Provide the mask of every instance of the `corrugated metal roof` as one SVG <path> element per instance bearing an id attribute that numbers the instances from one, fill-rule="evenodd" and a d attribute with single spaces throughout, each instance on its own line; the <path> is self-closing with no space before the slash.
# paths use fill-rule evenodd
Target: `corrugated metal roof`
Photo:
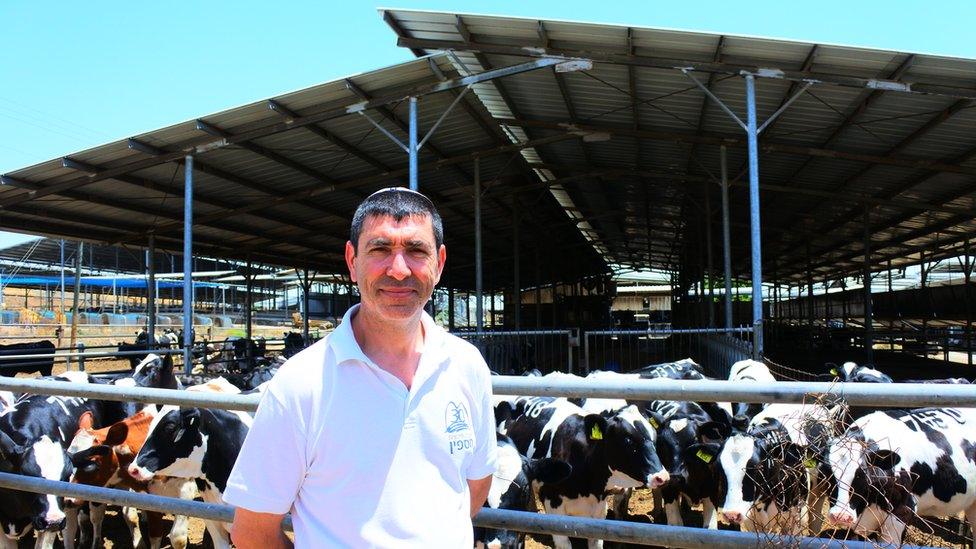
<path id="1" fill-rule="evenodd" d="M 519 79 L 492 81 L 489 109 L 503 126 L 520 131 L 519 139 L 538 139 L 577 129 L 610 134 L 598 141 L 558 141 L 527 150 L 560 184 L 561 200 L 569 215 L 587 217 L 591 228 L 581 229 L 614 265 L 675 269 L 683 256 L 697 262 L 704 239 L 706 192 L 709 196 L 716 266 L 720 256 L 719 145 L 728 144 L 728 165 L 733 183 L 731 197 L 734 272 L 745 276 L 749 268 L 748 206 L 744 131 L 677 68 L 690 66 L 694 75 L 744 120 L 745 93 L 741 69 L 779 78 L 757 78 L 757 110 L 760 123 L 771 115 L 807 81 L 815 82 L 761 135 L 760 178 L 766 278 L 805 280 L 808 264 L 817 278 L 862 269 L 865 211 L 867 207 L 873 263 L 880 265 L 918 262 L 918 251 L 930 246 L 935 254 L 956 253 L 976 218 L 976 123 L 976 60 L 836 45 L 685 31 L 457 13 L 383 9 L 380 13 L 398 35 L 400 45 L 421 53 L 449 51 L 472 72 L 547 54 L 592 59 L 593 69 L 561 74 L 540 70 Z"/>

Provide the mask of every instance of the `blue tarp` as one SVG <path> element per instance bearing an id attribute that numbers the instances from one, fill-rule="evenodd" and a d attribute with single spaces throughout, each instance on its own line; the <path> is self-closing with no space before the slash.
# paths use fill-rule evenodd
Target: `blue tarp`
<path id="1" fill-rule="evenodd" d="M 146 288 L 148 282 L 143 278 L 103 278 L 81 277 L 81 284 L 86 286 L 113 287 L 113 281 L 116 288 Z M 0 276 L 0 282 L 4 285 L 27 286 L 60 286 L 60 276 Z M 183 288 L 182 280 L 156 280 L 158 288 Z M 198 281 L 193 281 L 194 287 L 218 288 L 224 286 L 218 283 Z M 74 281 L 73 275 L 65 278 L 66 289 L 73 287 Z"/>

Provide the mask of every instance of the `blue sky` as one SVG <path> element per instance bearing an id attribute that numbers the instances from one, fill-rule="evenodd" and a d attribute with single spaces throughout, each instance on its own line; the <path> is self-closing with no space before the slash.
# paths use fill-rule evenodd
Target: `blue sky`
<path id="1" fill-rule="evenodd" d="M 162 2 L 66 2 L 7 0 L 0 2 L 0 20 L 4 21 L 3 45 L 0 49 L 0 174 L 124 137 L 337 78 L 408 60 L 413 54 L 396 47 L 393 34 L 377 14 L 378 5 L 409 8 L 590 21 L 766 36 L 976 58 L 976 42 L 972 38 L 972 22 L 976 20 L 976 2 L 822 1 L 812 4 L 764 1 L 759 2 L 543 1 L 446 2 L 421 0 L 380 4 L 359 1 L 331 2 L 172 1 Z M 14 242 L 7 233 L 0 233 L 0 247 Z"/>

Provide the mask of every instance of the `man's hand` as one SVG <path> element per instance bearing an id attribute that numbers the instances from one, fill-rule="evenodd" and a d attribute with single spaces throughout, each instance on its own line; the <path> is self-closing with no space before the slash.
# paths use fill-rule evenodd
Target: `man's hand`
<path id="1" fill-rule="evenodd" d="M 292 549 L 294 545 L 290 539 L 286 537 L 281 527 L 281 522 L 285 515 L 253 512 L 242 508 L 236 508 L 231 534 L 232 541 L 238 549 Z"/>
<path id="2" fill-rule="evenodd" d="M 472 518 L 480 511 L 488 495 L 492 480 L 492 475 L 481 479 L 468 480 L 471 506 L 470 510 L 470 514 Z"/>

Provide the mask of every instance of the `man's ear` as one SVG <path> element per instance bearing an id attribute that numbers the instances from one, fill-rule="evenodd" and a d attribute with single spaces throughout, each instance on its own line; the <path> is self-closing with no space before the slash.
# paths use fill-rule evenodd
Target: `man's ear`
<path id="1" fill-rule="evenodd" d="M 356 250 L 351 241 L 347 241 L 345 248 L 345 259 L 350 276 L 352 282 L 357 282 L 356 272 L 354 264 L 354 260 L 356 256 Z"/>
<path id="2" fill-rule="evenodd" d="M 439 282 L 442 273 L 446 262 L 446 247 L 443 243 L 439 248 L 437 253 L 438 257 L 438 267 L 437 282 Z"/>

